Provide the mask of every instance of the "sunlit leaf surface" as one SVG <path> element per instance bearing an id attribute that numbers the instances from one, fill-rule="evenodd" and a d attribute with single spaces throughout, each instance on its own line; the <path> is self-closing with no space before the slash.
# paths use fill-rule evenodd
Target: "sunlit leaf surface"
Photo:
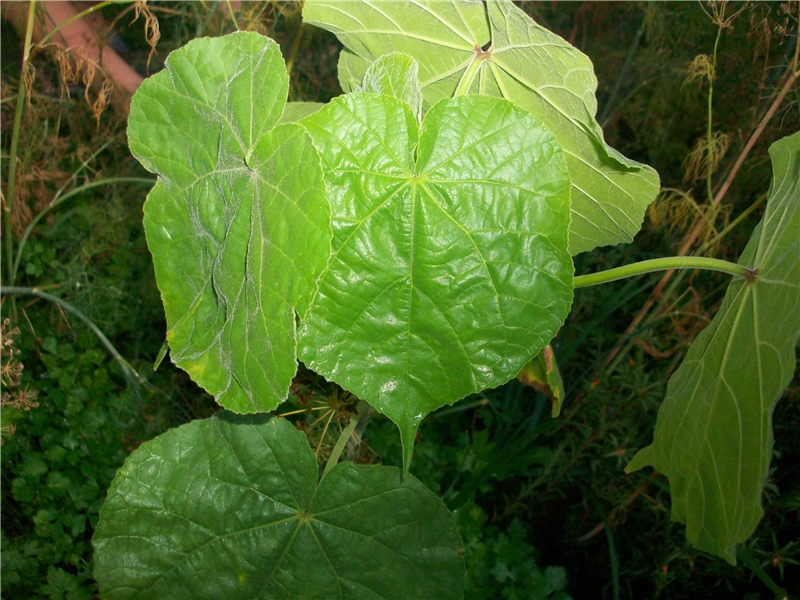
<path id="1" fill-rule="evenodd" d="M 393 52 L 406 53 L 418 62 L 423 94 L 428 107 L 458 90 L 504 97 L 541 119 L 563 147 L 572 180 L 570 251 L 574 254 L 604 245 L 629 242 L 640 228 L 645 208 L 656 196 L 660 182 L 654 169 L 627 159 L 604 142 L 602 130 L 595 119 L 597 82 L 590 59 L 558 36 L 539 26 L 509 0 L 488 0 L 484 3 L 471 0 L 422 0 L 411 2 L 392 0 L 306 0 L 303 15 L 306 21 L 334 32 L 344 45 L 338 70 L 342 86 L 347 92 L 358 88 L 370 64 L 380 56 Z"/>
<path id="2" fill-rule="evenodd" d="M 653 444 L 640 451 L 627 467 L 632 471 L 650 464 L 670 478 L 673 519 L 687 524 L 687 536 L 697 547 L 735 562 L 735 546 L 751 536 L 762 516 L 761 497 L 772 453 L 771 413 L 795 371 L 795 348 L 800 332 L 800 132 L 774 144 L 770 149 L 773 166 L 773 179 L 766 212 L 741 257 L 740 264 L 758 270 L 758 280 L 751 284 L 740 279 L 731 283 L 719 312 L 693 343 L 683 363 L 669 381 L 666 398 L 659 411 Z"/>
<path id="3" fill-rule="evenodd" d="M 317 277 L 326 265 L 330 249 L 329 213 L 317 154 L 304 130 L 298 125 L 277 125 L 287 97 L 288 75 L 277 44 L 255 33 L 239 33 L 221 38 L 197 39 L 169 56 L 165 70 L 146 80 L 133 98 L 128 133 L 131 151 L 158 179 L 145 204 L 145 230 L 165 308 L 172 359 L 225 406 L 240 413 L 270 410 L 284 399 L 296 369 L 295 311 L 302 317 L 315 290 Z"/>
<path id="4" fill-rule="evenodd" d="M 217 413 L 213 418 L 194 422 L 168 432 L 143 445 L 130 456 L 112 483 L 93 541 L 95 548 L 95 575 L 104 599 L 200 598 L 233 600 L 319 598 L 461 599 L 465 575 L 462 546 L 453 517 L 442 502 L 413 477 L 401 478 L 400 469 L 380 466 L 358 466 L 345 462 L 338 465 L 318 484 L 317 462 L 303 435 L 285 420 Z"/>
<path id="5" fill-rule="evenodd" d="M 569 179 L 560 148 L 549 132 L 527 113 L 504 100 L 482 96 L 466 96 L 440 102 L 427 113 L 420 127 L 410 106 L 391 96 L 361 93 L 341 97 L 302 122 L 320 151 L 331 208 L 331 225 L 334 233 L 332 262 L 321 278 L 319 292 L 301 330 L 298 355 L 309 367 L 368 401 L 401 427 L 407 468 L 417 426 L 426 413 L 466 395 L 507 382 L 555 335 L 571 306 L 573 266 L 567 247 L 569 215 Z"/>

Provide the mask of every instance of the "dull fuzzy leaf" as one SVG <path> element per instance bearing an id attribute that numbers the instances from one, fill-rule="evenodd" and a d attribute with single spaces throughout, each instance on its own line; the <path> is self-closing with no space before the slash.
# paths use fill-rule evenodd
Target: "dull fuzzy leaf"
<path id="1" fill-rule="evenodd" d="M 750 537 L 763 515 L 761 496 L 768 472 L 773 443 L 771 417 L 775 406 L 795 371 L 795 347 L 800 334 L 800 146 L 800 132 L 773 144 L 769 151 L 773 164 L 773 178 L 765 216 L 755 230 L 739 262 L 744 266 L 758 270 L 758 279 L 751 283 L 738 279 L 730 283 L 724 302 L 711 323 L 695 340 L 681 366 L 669 380 L 666 397 L 659 411 L 653 444 L 639 451 L 627 468 L 632 471 L 650 464 L 669 478 L 672 498 L 672 518 L 687 525 L 687 536 L 695 546 L 736 564 L 736 546 Z"/>
<path id="2" fill-rule="evenodd" d="M 169 56 L 165 70 L 146 80 L 134 96 L 127 132 L 132 153 L 149 170 L 160 176 L 145 204 L 145 230 L 165 308 L 172 359 L 227 408 L 239 412 L 267 411 L 284 400 L 296 369 L 295 312 L 302 317 L 316 288 L 316 279 L 327 263 L 330 246 L 329 212 L 317 154 L 304 130 L 294 123 L 275 127 L 283 112 L 289 86 L 286 70 L 278 45 L 257 33 L 239 33 L 219 38 L 197 39 Z"/>

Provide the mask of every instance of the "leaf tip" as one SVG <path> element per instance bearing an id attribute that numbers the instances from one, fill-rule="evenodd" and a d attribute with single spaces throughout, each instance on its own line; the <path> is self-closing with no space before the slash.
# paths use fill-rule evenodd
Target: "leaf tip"
<path id="1" fill-rule="evenodd" d="M 412 459 L 417 432 L 423 415 L 416 417 L 412 417 L 399 421 L 395 421 L 400 431 L 402 447 L 403 461 L 403 465 L 402 474 L 404 479 L 410 474 L 410 466 Z"/>
<path id="2" fill-rule="evenodd" d="M 650 461 L 649 457 L 651 446 L 647 446 L 637 452 L 628 464 L 626 465 L 624 470 L 627 475 L 642 468 L 649 465 L 654 466 Z"/>

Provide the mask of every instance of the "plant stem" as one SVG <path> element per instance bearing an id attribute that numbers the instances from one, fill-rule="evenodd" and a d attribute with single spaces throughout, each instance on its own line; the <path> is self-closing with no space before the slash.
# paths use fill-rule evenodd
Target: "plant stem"
<path id="1" fill-rule="evenodd" d="M 232 6 L 230 0 L 226 0 L 226 2 L 232 22 L 237 31 L 241 31 L 241 29 L 236 19 L 234 11 Z"/>
<path id="2" fill-rule="evenodd" d="M 718 259 L 702 257 L 668 257 L 643 261 L 605 271 L 574 277 L 574 288 L 585 287 L 605 283 L 632 276 L 648 273 L 673 269 L 691 268 L 723 272 L 745 278 L 750 282 L 755 281 L 757 275 L 755 271 L 734 263 Z"/>
<path id="3" fill-rule="evenodd" d="M 786 79 L 781 90 L 772 102 L 740 153 L 714 198 L 714 205 L 718 206 L 726 195 L 749 153 L 764 131 L 767 124 L 776 113 L 784 98 L 793 87 L 800 74 L 797 68 L 800 57 L 800 42 L 795 46 L 795 54 L 786 71 Z M 675 271 L 669 270 L 662 277 L 647 300 L 630 323 L 623 336 L 629 336 L 649 312 L 657 298 L 661 296 L 664 289 Z M 681 257 L 687 253 L 705 227 L 702 219 L 696 218 L 692 226 L 691 233 L 682 243 L 678 253 Z M 606 359 L 605 366 L 609 364 L 621 349 L 621 340 L 614 347 Z M 800 34 L 800 25 L 798 25 L 798 34 Z"/>
<path id="4" fill-rule="evenodd" d="M 84 17 L 112 4 L 132 2 L 134 0 L 107 0 L 103 2 L 100 2 L 60 23 L 57 25 L 45 35 L 39 43 L 39 46 L 43 46 L 48 42 L 50 38 L 60 30 L 68 25 L 81 19 Z"/>
<path id="5" fill-rule="evenodd" d="M 286 69 L 290 77 L 300 44 L 304 31 L 304 22 L 301 21 L 298 28 L 291 45 L 288 57 L 286 61 Z"/>
<path id="6" fill-rule="evenodd" d="M 624 105 L 624 101 L 618 104 L 616 101 L 623 82 L 627 76 L 633 63 L 633 60 L 640 43 L 641 38 L 645 30 L 646 18 L 645 18 L 635 35 L 611 92 L 605 104 L 603 111 L 598 120 L 601 127 L 605 127 L 610 119 L 613 110 L 617 110 Z"/>
<path id="7" fill-rule="evenodd" d="M 349 439 L 358 426 L 362 421 L 369 420 L 372 411 L 370 405 L 363 401 L 359 403 L 359 414 L 352 416 L 348 425 L 341 433 L 335 445 L 327 462 L 323 475 L 323 479 L 332 468 L 336 466 L 343 451 Z"/>
<path id="8" fill-rule="evenodd" d="M 739 546 L 737 554 L 739 559 L 751 570 L 753 574 L 757 576 L 775 595 L 775 600 L 788 600 L 788 593 L 774 582 L 774 580 L 766 573 L 758 562 L 744 546 Z"/>
<path id="9" fill-rule="evenodd" d="M 35 226 L 48 214 L 53 210 L 69 199 L 89 189 L 96 187 L 121 183 L 143 183 L 151 185 L 155 183 L 153 179 L 137 177 L 119 177 L 91 182 L 75 188 L 62 196 L 58 196 L 46 207 L 36 215 L 26 229 L 22 236 L 18 245 L 16 254 L 10 271 L 12 283 L 16 281 L 16 277 L 24 248 L 27 241 Z"/>
<path id="10" fill-rule="evenodd" d="M 7 275 L 9 284 L 14 285 L 13 268 L 14 247 L 13 243 L 11 218 L 14 199 L 17 167 L 17 156 L 23 106 L 25 97 L 22 91 L 24 84 L 24 71 L 30 56 L 35 14 L 35 0 L 30 1 L 20 77 L 20 81 L 11 140 L 10 156 L 9 156 L 7 192 L 3 209 L 5 222 L 4 230 Z"/>
<path id="11" fill-rule="evenodd" d="M 616 552 L 613 535 L 607 522 L 605 520 L 605 530 L 609 551 L 612 575 L 612 580 L 613 600 L 620 600 L 619 564 L 618 556 Z"/>
<path id="12" fill-rule="evenodd" d="M 718 29 L 711 60 L 711 67 L 708 79 L 709 81 L 709 89 L 707 103 L 707 157 L 706 184 L 708 201 L 712 209 L 712 216 L 711 220 L 712 228 L 715 221 L 715 212 L 714 196 L 712 186 L 712 181 L 714 169 L 714 156 L 715 152 L 713 144 L 713 96 L 714 80 L 716 75 L 717 55 L 718 47 L 722 33 L 723 28 L 721 25 Z"/>
<path id="13" fill-rule="evenodd" d="M 98 338 L 119 365 L 126 379 L 133 384 L 142 384 L 149 388 L 152 388 L 120 354 L 113 345 L 94 322 L 73 306 L 62 299 L 42 291 L 39 287 L 32 288 L 5 286 L 0 289 L 0 294 L 8 294 L 13 296 L 20 295 L 32 295 L 43 299 L 53 303 L 80 319 Z"/>
<path id="14" fill-rule="evenodd" d="M 351 419 L 347 427 L 343 430 L 336 443 L 332 451 L 322 476 L 325 477 L 332 468 L 337 464 L 343 450 L 350 436 L 356 428 L 359 419 L 358 415 L 354 415 Z"/>
<path id="15" fill-rule="evenodd" d="M 475 77 L 484 61 L 485 57 L 492 51 L 483 52 L 480 48 L 476 48 L 475 55 L 465 71 L 460 81 L 454 94 L 455 97 L 459 96 L 466 95 L 471 87 Z"/>

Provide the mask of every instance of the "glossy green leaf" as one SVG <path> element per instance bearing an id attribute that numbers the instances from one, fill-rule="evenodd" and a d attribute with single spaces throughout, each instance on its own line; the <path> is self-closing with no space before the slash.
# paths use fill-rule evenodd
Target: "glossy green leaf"
<path id="1" fill-rule="evenodd" d="M 547 344 L 532 360 L 528 362 L 518 374 L 517 379 L 525 385 L 532 387 L 546 395 L 552 401 L 552 414 L 554 418 L 559 415 L 564 397 L 563 381 L 551 346 Z"/>
<path id="2" fill-rule="evenodd" d="M 543 121 L 563 147 L 572 180 L 570 251 L 574 254 L 604 245 L 629 242 L 640 228 L 645 210 L 659 190 L 659 179 L 654 169 L 627 159 L 604 143 L 602 130 L 595 119 L 597 82 L 590 59 L 559 37 L 535 23 L 509 0 L 463 0 L 402 2 L 395 0 L 306 0 L 303 16 L 306 21 L 334 32 L 345 46 L 338 65 L 342 87 L 348 91 L 356 89 L 372 61 L 385 54 L 398 51 L 409 55 L 418 62 L 423 93 L 428 106 L 459 91 L 505 97 Z"/>
<path id="3" fill-rule="evenodd" d="M 410 106 L 392 97 L 363 93 L 341 96 L 303 122 L 320 152 L 331 209 L 331 223 L 334 233 L 332 262 L 321 278 L 319 292 L 301 330 L 298 356 L 312 369 L 362 397 L 400 426 L 407 469 L 416 430 L 424 414 L 472 393 L 507 382 L 556 334 L 571 305 L 573 267 L 567 248 L 569 213 L 569 178 L 560 149 L 548 131 L 528 113 L 503 100 L 482 96 L 467 96 L 440 102 L 428 112 L 420 128 Z"/>
<path id="4" fill-rule="evenodd" d="M 758 279 L 751 284 L 739 279 L 731 283 L 719 312 L 693 343 L 685 359 L 668 383 L 667 395 L 659 411 L 653 444 L 638 452 L 627 469 L 635 470 L 650 464 L 670 478 L 673 519 L 687 524 L 687 536 L 697 547 L 735 562 L 735 545 L 748 539 L 762 517 L 761 495 L 767 476 L 773 443 L 771 423 L 772 411 L 795 371 L 795 346 L 800 335 L 800 132 L 774 144 L 769 150 L 773 163 L 773 180 L 764 219 L 756 228 L 740 260 L 740 264 L 758 270 Z"/>
<path id="5" fill-rule="evenodd" d="M 127 135 L 132 153 L 149 170 L 160 176 L 145 204 L 145 230 L 165 308 L 171 358 L 225 406 L 240 413 L 271 410 L 285 398 L 296 368 L 295 311 L 302 317 L 315 290 L 317 278 L 326 265 L 330 250 L 329 212 L 317 153 L 303 129 L 297 125 L 277 125 L 287 97 L 288 78 L 278 45 L 257 33 L 239 33 L 224 37 L 197 39 L 168 57 L 165 70 L 146 80 L 133 98 Z"/>
<path id="6" fill-rule="evenodd" d="M 409 105 L 418 120 L 422 119 L 422 93 L 419 81 L 419 71 L 418 64 L 414 59 L 407 55 L 399 53 L 391 53 L 380 57 L 368 68 L 363 78 L 362 84 L 357 91 L 368 92 L 387 95 L 400 99 Z"/>
<path id="7" fill-rule="evenodd" d="M 285 420 L 217 413 L 214 417 L 184 425 L 142 445 L 129 457 L 112 484 L 93 539 L 95 550 L 95 575 L 104 599 L 202 598 L 234 600 L 320 598 L 458 599 L 462 597 L 465 575 L 462 546 L 453 517 L 442 502 L 413 477 L 402 478 L 398 468 L 340 463 L 319 484 L 316 460 L 303 435 Z"/>

